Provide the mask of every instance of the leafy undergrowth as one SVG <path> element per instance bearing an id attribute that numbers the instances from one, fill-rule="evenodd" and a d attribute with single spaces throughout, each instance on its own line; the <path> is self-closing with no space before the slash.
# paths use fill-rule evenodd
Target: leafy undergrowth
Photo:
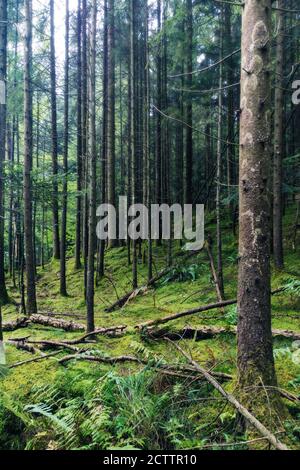
<path id="1" fill-rule="evenodd" d="M 153 368 L 153 363 L 184 361 L 170 344 L 163 341 L 151 341 L 142 337 L 134 327 L 143 322 L 216 301 L 216 294 L 205 250 L 186 261 L 177 244 L 174 248 L 174 269 L 151 289 L 136 298 L 123 308 L 112 313 L 106 313 L 105 309 L 131 288 L 131 268 L 127 263 L 127 248 L 119 248 L 106 252 L 106 276 L 100 282 L 95 295 L 95 309 L 96 325 L 101 327 L 128 325 L 125 336 L 114 338 L 98 337 L 97 343 L 88 346 L 98 354 L 116 356 L 127 354 L 135 355 L 149 362 L 147 366 L 133 363 L 110 365 L 80 361 L 72 361 L 63 366 L 57 362 L 67 351 L 41 362 L 31 363 L 9 370 L 1 381 L 0 412 L 0 449 L 7 449 L 175 449 L 246 449 L 246 436 L 242 434 L 234 410 L 205 382 L 167 376 Z M 300 331 L 300 301 L 299 286 L 300 272 L 299 253 L 292 250 L 289 239 L 294 216 L 294 209 L 289 209 L 285 221 L 286 270 L 272 273 L 272 288 L 287 286 L 287 290 L 272 297 L 273 328 Z M 85 307 L 83 296 L 83 271 L 74 271 L 74 259 L 69 259 L 67 272 L 68 298 L 59 296 L 59 264 L 53 260 L 44 270 L 39 269 L 37 287 L 39 312 L 51 312 L 68 314 L 78 322 L 84 323 Z M 208 340 L 181 340 L 181 346 L 192 353 L 194 359 L 207 368 L 233 375 L 233 380 L 224 384 L 225 389 L 233 392 L 236 384 L 236 338 L 228 332 Z M 275 338 L 274 349 L 279 386 L 295 395 L 300 396 L 300 348 L 297 343 L 281 338 Z M 171 323 L 168 327 L 172 330 L 203 325 L 230 326 L 236 324 L 236 307 L 225 308 L 225 313 L 214 311 L 186 317 Z M 227 224 L 223 231 L 226 298 L 236 298 L 237 260 L 237 242 Z M 25 337 L 58 340 L 74 338 L 79 335 L 36 325 L 5 335 L 5 339 Z M 290 412 L 284 425 L 286 430 L 284 438 L 290 447 L 300 448 L 300 406 L 286 402 Z M 6 348 L 8 365 L 32 358 L 30 353 L 22 352 L 7 343 Z M 162 247 L 154 249 L 155 268 L 157 272 L 166 265 L 166 253 Z M 18 317 L 18 307 L 12 304 L 4 309 L 4 322 Z M 146 284 L 147 269 L 141 256 L 139 267 L 139 284 Z M 11 286 L 9 295 L 19 303 L 18 294 Z M 214 220 L 207 227 L 214 234 Z"/>

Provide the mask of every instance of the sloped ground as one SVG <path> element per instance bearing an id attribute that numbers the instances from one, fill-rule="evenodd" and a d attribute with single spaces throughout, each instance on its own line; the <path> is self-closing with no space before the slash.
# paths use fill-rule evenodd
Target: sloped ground
<path id="1" fill-rule="evenodd" d="M 239 448 L 248 447 L 238 443 L 246 439 L 237 426 L 235 413 L 210 386 L 202 382 L 165 376 L 142 365 L 130 363 L 111 365 L 78 361 L 72 361 L 63 366 L 57 362 L 68 351 L 62 351 L 59 355 L 39 362 L 26 364 L 11 370 L 1 383 L 2 397 L 0 401 L 0 448 L 86 448 L 90 449 L 119 447 L 124 448 Z M 168 363 L 184 361 L 172 346 L 164 341 L 151 341 L 141 336 L 133 327 L 140 323 L 217 301 L 205 250 L 185 263 L 180 255 L 173 262 L 181 267 L 172 274 L 190 279 L 178 283 L 170 274 L 157 283 L 156 287 L 137 297 L 123 308 L 112 313 L 106 313 L 105 308 L 131 289 L 131 269 L 127 264 L 127 248 L 119 248 L 106 253 L 106 276 L 100 283 L 95 295 L 97 327 L 127 325 L 128 329 L 122 337 L 114 338 L 98 337 L 96 344 L 89 345 L 90 350 L 110 356 L 134 355 L 153 362 L 160 358 Z M 61 316 L 65 320 L 74 318 L 76 322 L 84 323 L 85 307 L 83 299 L 83 271 L 74 271 L 74 262 L 71 258 L 68 263 L 68 299 L 59 296 L 59 265 L 54 261 L 38 273 L 38 304 L 40 313 L 69 313 L 71 317 Z M 272 298 L 273 328 L 300 331 L 300 290 L 296 283 L 300 278 L 299 248 L 297 253 L 292 250 L 290 239 L 294 214 L 291 208 L 285 220 L 286 244 L 286 269 L 279 273 L 273 272 L 272 289 L 287 285 L 297 286 Z M 223 385 L 228 390 L 234 390 L 236 382 L 236 338 L 228 332 L 211 339 L 199 341 L 181 340 L 181 347 L 190 351 L 194 359 L 207 368 L 233 375 L 233 380 Z M 300 395 L 300 360 L 297 351 L 298 344 L 284 338 L 276 338 L 274 346 L 279 386 L 295 395 Z M 167 324 L 170 330 L 211 325 L 230 327 L 236 320 L 236 307 L 228 307 L 225 312 L 215 311 L 189 316 Z M 224 272 L 226 299 L 236 298 L 237 260 L 237 243 L 229 229 L 224 228 Z M 51 339 L 57 341 L 78 337 L 81 333 L 69 333 L 51 328 L 32 325 L 28 328 L 5 334 L 5 339 L 29 336 L 33 339 Z M 285 438 L 288 446 L 300 448 L 300 405 L 286 402 L 291 414 L 285 424 Z M 8 365 L 33 358 L 32 354 L 17 350 L 13 345 L 6 345 Z M 155 264 L 157 271 L 164 267 L 166 256 L 162 248 L 155 250 Z M 17 307 L 12 305 L 4 309 L 4 322 L 16 318 L 18 314 Z M 141 259 L 139 269 L 140 285 L 145 283 L 147 270 Z M 11 289 L 11 297 L 18 302 L 18 294 Z M 24 405 L 38 405 L 38 409 L 24 409 Z M 212 223 L 208 228 L 214 234 L 214 227 Z M 266 448 L 268 444 L 259 441 L 260 445 Z M 178 246 L 173 251 L 179 254 Z"/>

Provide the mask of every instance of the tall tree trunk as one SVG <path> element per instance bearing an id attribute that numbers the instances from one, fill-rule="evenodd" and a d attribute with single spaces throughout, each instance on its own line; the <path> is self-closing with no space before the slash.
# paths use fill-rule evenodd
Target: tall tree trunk
<path id="1" fill-rule="evenodd" d="M 193 204 L 193 132 L 192 127 L 193 123 L 193 119 L 192 96 L 191 92 L 187 92 L 186 99 L 186 121 L 188 125 L 186 129 L 186 152 L 185 159 L 186 157 L 185 168 L 185 204 Z M 187 40 L 186 47 L 186 69 L 187 73 L 186 84 L 187 90 L 191 90 L 193 82 L 192 78 L 193 62 L 193 7 L 192 0 L 187 0 L 186 5 L 187 10 L 186 27 Z"/>
<path id="2" fill-rule="evenodd" d="M 156 135 L 155 139 L 156 143 L 156 203 L 161 205 L 162 197 L 162 174 L 161 170 L 162 166 L 162 138 L 161 140 L 162 132 L 162 117 L 160 112 L 157 112 L 156 119 Z M 162 108 L 162 59 L 161 40 L 157 52 L 156 64 L 157 72 L 156 95 L 157 107 L 161 112 Z M 161 0 L 157 0 L 157 34 L 161 34 Z M 160 239 L 157 243 L 160 244 Z"/>
<path id="3" fill-rule="evenodd" d="M 108 109 L 107 145 L 107 161 L 108 203 L 115 207 L 116 203 L 115 172 L 115 0 L 108 0 L 108 94 L 107 105 Z M 114 248 L 117 244 L 117 240 L 109 240 L 109 247 Z M 111 226 L 113 222 L 110 217 L 113 213 L 109 213 L 109 225 Z"/>
<path id="4" fill-rule="evenodd" d="M 89 180 L 90 193 L 89 198 L 89 233 L 88 256 L 87 283 L 87 294 L 86 298 L 87 308 L 87 332 L 89 333 L 95 331 L 94 314 L 94 294 L 95 272 L 96 231 L 96 152 L 96 118 L 95 114 L 96 110 L 95 82 L 96 76 L 95 72 L 96 52 L 96 25 L 97 13 L 96 0 L 93 0 L 92 7 L 92 13 L 90 41 L 89 87 L 89 116 L 90 120 L 89 125 L 89 157 L 90 163 L 89 167 L 90 171 Z"/>
<path id="5" fill-rule="evenodd" d="M 82 160 L 83 164 L 82 179 L 82 187 L 84 191 L 83 204 L 82 231 L 82 246 L 84 265 L 84 299 L 86 299 L 87 277 L 88 242 L 88 217 L 89 213 L 88 198 L 88 187 L 87 187 L 89 175 L 88 170 L 89 163 L 87 154 L 88 136 L 88 87 L 87 72 L 88 68 L 87 53 L 87 25 L 88 9 L 87 0 L 82 0 L 82 128 L 81 126 L 82 134 Z"/>
<path id="6" fill-rule="evenodd" d="M 107 158 L 107 109 L 108 77 L 107 73 L 108 65 L 108 9 L 107 0 L 104 0 L 104 27 L 103 50 L 103 82 L 102 125 L 102 138 L 101 161 L 101 202 L 104 204 L 106 201 L 106 194 Z M 105 240 L 100 240 L 99 268 L 98 269 L 98 278 L 102 278 L 104 276 L 105 268 Z"/>
<path id="7" fill-rule="evenodd" d="M 271 155 L 270 150 L 271 138 L 270 73 L 271 21 L 271 0 L 246 0 L 243 12 L 242 31 L 241 108 L 240 135 L 240 220 L 238 302 L 238 365 L 240 386 L 246 392 L 247 387 L 256 392 L 248 395 L 249 401 L 251 395 L 258 401 L 259 390 L 266 386 L 277 386 L 272 345 L 270 292 L 270 196 L 269 192 L 270 184 Z"/>
<path id="8" fill-rule="evenodd" d="M 69 130 L 69 0 L 66 0 L 65 36 L 65 74 L 64 97 L 64 148 L 63 169 L 64 173 L 63 180 L 62 213 L 61 228 L 60 271 L 60 292 L 62 296 L 67 296 L 66 275 L 66 246 L 67 224 L 68 193 L 68 152 Z"/>
<path id="9" fill-rule="evenodd" d="M 217 271 L 218 285 L 219 289 L 222 299 L 224 299 L 224 291 L 223 268 L 222 243 L 221 222 L 221 184 L 222 162 L 222 127 L 223 121 L 222 116 L 223 108 L 223 93 L 222 89 L 223 85 L 223 65 L 222 61 L 223 55 L 223 22 L 224 18 L 223 11 L 223 6 L 221 7 L 220 28 L 220 54 L 219 83 L 218 117 L 218 132 L 217 155 L 217 172 L 216 181 L 217 185 L 216 198 L 216 208 L 217 230 Z"/>
<path id="10" fill-rule="evenodd" d="M 81 88 L 82 80 L 81 46 L 82 17 L 81 16 L 81 0 L 78 0 L 77 19 L 77 183 L 76 212 L 76 231 L 75 254 L 75 269 L 81 269 L 81 237 L 82 229 L 81 231 L 82 223 L 82 197 L 81 193 L 82 189 L 82 86 Z"/>
<path id="11" fill-rule="evenodd" d="M 31 183 L 32 161 L 33 150 L 32 99 L 32 0 L 25 0 L 25 22 L 26 26 L 24 58 L 25 69 L 24 76 L 24 98 L 25 102 L 24 109 L 24 220 L 25 242 L 26 266 L 26 283 L 27 291 L 26 310 L 28 314 L 37 313 L 35 275 L 35 260 L 33 242 L 32 207 L 32 192 Z"/>
<path id="12" fill-rule="evenodd" d="M 135 100 L 136 82 L 136 16 L 137 12 L 136 7 L 136 0 L 130 0 L 130 71 L 131 91 L 130 95 L 131 123 L 131 133 L 130 137 L 131 141 L 131 180 L 132 202 L 133 205 L 137 203 L 137 166 L 136 143 L 136 126 L 137 122 L 136 117 L 136 104 Z M 133 247 L 132 264 L 132 281 L 133 289 L 136 289 L 138 285 L 137 256 L 137 241 L 133 239 L 132 243 Z"/>
<path id="13" fill-rule="evenodd" d="M 276 13 L 277 18 L 276 58 L 275 81 L 275 99 L 274 132 L 274 163 L 273 186 L 273 244 L 274 260 L 276 268 L 282 269 L 284 264 L 283 249 L 283 230 L 282 226 L 283 208 L 283 198 L 282 194 L 283 186 L 283 168 L 282 164 L 284 147 L 283 142 L 284 97 L 283 90 L 284 35 L 284 19 L 285 13 L 281 10 L 285 8 L 283 0 L 277 0 L 277 5 L 278 9 Z"/>
<path id="14" fill-rule="evenodd" d="M 145 162 L 146 168 L 145 173 L 146 181 L 145 186 L 146 205 L 148 208 L 148 282 L 153 278 L 153 256 L 151 232 L 151 211 L 150 211 L 152 200 L 152 195 L 151 160 L 150 137 L 150 62 L 149 39 L 149 11 L 148 0 L 147 0 L 145 6 L 145 27 L 146 31 L 145 44 L 145 97 L 144 107 L 145 111 L 145 133 L 144 140 Z"/>
<path id="15" fill-rule="evenodd" d="M 4 187 L 3 164 L 5 157 L 6 120 L 6 86 L 7 64 L 7 0 L 1 0 L 0 3 L 0 139 L 1 143 L 0 148 L 0 304 L 4 304 L 8 302 L 8 297 L 5 280 L 4 257 Z"/>
<path id="16" fill-rule="evenodd" d="M 229 201 L 228 206 L 233 224 L 234 226 L 234 219 L 235 205 L 233 198 L 232 186 L 234 183 L 234 170 L 235 148 L 232 144 L 234 141 L 235 134 L 234 107 L 234 91 L 231 86 L 228 90 L 227 101 L 228 99 L 227 110 L 227 138 L 228 142 L 227 147 L 227 193 Z M 233 49 L 232 28 L 231 22 L 232 16 L 231 12 L 232 6 L 229 4 L 224 4 L 224 16 L 225 38 L 224 51 L 226 51 L 225 56 L 230 55 Z M 232 85 L 234 81 L 234 70 L 233 57 L 228 59 L 226 71 L 227 84 Z"/>
<path id="17" fill-rule="evenodd" d="M 51 117 L 52 139 L 52 167 L 53 177 L 52 200 L 52 212 L 53 234 L 53 255 L 54 259 L 60 259 L 59 227 L 58 202 L 58 152 L 57 129 L 57 113 L 56 90 L 56 68 L 55 45 L 55 36 L 54 13 L 54 0 L 50 0 L 50 67 L 51 89 Z"/>

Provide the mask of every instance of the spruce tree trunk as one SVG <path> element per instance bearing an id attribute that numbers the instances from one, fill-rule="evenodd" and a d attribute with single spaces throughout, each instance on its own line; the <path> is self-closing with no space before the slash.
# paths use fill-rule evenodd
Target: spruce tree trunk
<path id="1" fill-rule="evenodd" d="M 8 302 L 8 296 L 6 288 L 4 262 L 4 188 L 3 165 L 5 158 L 6 119 L 6 86 L 7 64 L 7 0 L 1 0 L 0 3 L 0 143 L 1 141 L 0 148 L 0 304 L 4 304 Z"/>
<path id="2" fill-rule="evenodd" d="M 33 140 L 32 136 L 33 132 L 32 101 L 32 0 L 25 0 L 25 22 L 26 28 L 25 39 L 24 62 L 25 66 L 24 77 L 24 99 L 25 103 L 24 108 L 24 221 L 25 243 L 26 267 L 26 285 L 27 289 L 26 310 L 28 314 L 37 313 L 35 277 L 35 261 L 33 241 L 32 206 L 32 197 L 31 176 L 32 166 Z"/>
<path id="3" fill-rule="evenodd" d="M 89 76 L 89 116 L 90 120 L 89 125 L 89 172 L 89 229 L 87 277 L 87 293 L 86 297 L 87 309 L 87 332 L 89 333 L 95 331 L 94 312 L 94 295 L 95 273 L 96 230 L 96 201 L 97 197 L 96 190 L 96 109 L 95 82 L 96 76 L 95 72 L 96 52 L 96 25 L 97 13 L 96 0 L 93 0 L 92 7 L 92 12 L 90 42 L 90 62 L 89 67 L 90 71 Z"/>
<path id="4" fill-rule="evenodd" d="M 107 101 L 108 113 L 107 142 L 107 151 L 108 157 L 107 159 L 108 203 L 115 207 L 116 202 L 115 175 L 115 0 L 108 0 L 108 97 Z M 109 240 L 109 247 L 114 248 L 117 244 L 117 240 Z M 109 219 L 110 226 L 114 222 Z"/>
<path id="5" fill-rule="evenodd" d="M 57 113 L 56 90 L 56 68 L 55 45 L 54 7 L 54 0 L 50 0 L 50 68 L 51 90 L 51 118 L 52 140 L 52 171 L 53 175 L 52 196 L 52 212 L 53 234 L 53 255 L 54 259 L 59 259 L 60 257 L 59 225 L 58 204 L 58 183 L 57 179 L 58 175 L 58 152 L 57 129 Z"/>
<path id="6" fill-rule="evenodd" d="M 192 96 L 191 92 L 187 92 L 186 97 L 186 122 L 188 125 L 186 128 L 186 149 L 185 160 L 186 158 L 185 167 L 185 204 L 193 204 L 193 132 L 192 128 L 193 124 L 193 117 Z M 186 5 L 187 10 L 186 31 L 187 38 L 186 39 L 187 43 L 186 48 L 186 70 L 187 74 L 185 83 L 187 90 L 191 90 L 193 82 L 192 78 L 193 64 L 193 7 L 192 0 L 187 0 Z"/>
<path id="7" fill-rule="evenodd" d="M 161 205 L 162 197 L 162 174 L 161 170 L 162 162 L 162 142 L 161 138 L 162 134 L 162 117 L 159 111 L 156 114 L 156 135 L 155 139 L 156 143 L 156 203 Z M 156 97 L 157 103 L 157 107 L 161 112 L 162 108 L 162 63 L 161 48 L 161 44 L 157 51 L 156 65 L 157 71 Z M 160 34 L 161 32 L 161 0 L 157 0 L 157 33 Z"/>
<path id="8" fill-rule="evenodd" d="M 137 166 L 136 143 L 136 126 L 137 122 L 136 117 L 136 104 L 135 100 L 136 80 L 136 0 L 130 0 L 130 77 L 131 87 L 130 98 L 131 120 L 131 133 L 130 137 L 131 141 L 131 181 L 132 203 L 133 205 L 137 203 Z M 132 263 L 132 283 L 133 289 L 136 289 L 138 285 L 137 258 L 137 241 L 133 239 L 132 244 L 133 248 Z"/>
<path id="9" fill-rule="evenodd" d="M 103 88 L 102 131 L 101 167 L 101 200 L 102 204 L 106 203 L 106 193 L 107 187 L 106 183 L 107 179 L 107 105 L 108 77 L 107 73 L 108 65 L 108 9 L 107 0 L 104 0 L 104 27 L 103 50 Z M 98 278 L 102 278 L 104 276 L 105 268 L 105 240 L 100 240 L 99 266 L 98 271 Z"/>
<path id="10" fill-rule="evenodd" d="M 145 135 L 144 143 L 145 147 L 145 158 L 146 170 L 145 174 L 146 178 L 146 205 L 148 208 L 148 228 L 149 232 L 148 241 L 148 282 L 153 278 L 153 250 L 151 234 L 151 212 L 150 210 L 152 202 L 152 192 L 151 163 L 150 134 L 150 68 L 149 33 L 149 11 L 148 0 L 145 6 L 145 26 L 146 30 L 145 47 L 145 60 L 146 64 L 145 73 Z"/>
<path id="11" fill-rule="evenodd" d="M 81 126 L 82 136 L 82 183 L 82 187 L 84 192 L 83 201 L 82 230 L 82 248 L 84 264 L 84 298 L 86 301 L 87 277 L 88 240 L 88 216 L 89 212 L 88 199 L 88 190 L 87 185 L 89 176 L 88 169 L 89 162 L 87 154 L 88 134 L 88 93 L 87 72 L 88 68 L 87 55 L 87 19 L 88 13 L 87 4 L 87 0 L 82 0 L 82 79 L 82 96 L 81 100 L 82 108 L 82 122 Z"/>
<path id="12" fill-rule="evenodd" d="M 65 37 L 65 76 L 64 99 L 64 148 L 63 169 L 64 173 L 63 180 L 62 213 L 61 229 L 60 272 L 60 292 L 62 296 L 67 296 L 66 275 L 66 251 L 67 219 L 68 197 L 68 152 L 69 130 L 69 0 L 66 0 Z"/>
<path id="13" fill-rule="evenodd" d="M 256 386 L 261 387 L 262 383 L 266 386 L 276 386 L 276 380 L 272 344 L 270 290 L 270 196 L 269 192 L 270 184 L 271 157 L 270 146 L 271 142 L 270 63 L 270 50 L 272 33 L 271 26 L 271 0 L 246 0 L 243 13 L 242 30 L 241 108 L 240 135 L 240 220 L 238 302 L 238 358 L 239 380 L 242 389 Z M 258 389 L 253 396 L 257 399 Z"/>
<path id="14" fill-rule="evenodd" d="M 221 222 L 221 185 L 222 163 L 222 127 L 223 121 L 222 117 L 223 107 L 223 93 L 222 89 L 223 85 L 223 64 L 221 61 L 219 71 L 219 87 L 218 112 L 218 132 L 217 155 L 217 172 L 216 181 L 217 185 L 216 198 L 216 207 L 217 229 L 217 277 L 218 287 L 222 298 L 224 301 L 224 291 L 223 268 L 222 243 Z M 223 6 L 221 7 L 220 28 L 220 59 L 222 62 L 223 54 L 223 21 L 224 17 L 223 12 Z"/>
<path id="15" fill-rule="evenodd" d="M 82 74 L 81 51 L 81 32 L 82 28 L 81 13 L 81 0 L 78 0 L 77 21 L 77 191 L 78 193 L 76 199 L 76 231 L 75 254 L 75 269 L 81 269 L 81 237 L 82 229 L 81 231 L 82 223 L 82 197 L 81 193 L 82 187 L 82 101 L 81 103 L 82 95 Z"/>
<path id="16" fill-rule="evenodd" d="M 284 147 L 283 136 L 284 102 L 283 82 L 284 48 L 284 21 L 285 13 L 281 9 L 285 8 L 283 0 L 277 0 L 277 7 L 280 9 L 276 11 L 277 19 L 276 57 L 275 80 L 275 94 L 274 129 L 274 163 L 273 186 L 273 246 L 274 260 L 276 268 L 282 269 L 284 264 L 283 249 L 283 231 L 282 227 L 283 207 L 283 168 L 282 164 Z"/>
<path id="17" fill-rule="evenodd" d="M 234 101 L 234 90 L 231 86 L 228 90 L 227 101 L 228 99 L 227 110 L 227 138 L 228 142 L 227 147 L 227 192 L 229 200 L 228 207 L 230 212 L 230 216 L 234 227 L 234 219 L 235 205 L 233 198 L 232 185 L 234 184 L 235 148 L 232 144 L 234 141 L 235 136 Z M 225 19 L 224 17 L 225 37 L 224 50 L 227 57 L 233 50 L 232 25 L 231 27 L 232 15 L 232 6 L 229 4 L 225 4 L 224 9 Z M 234 80 L 234 67 L 233 58 L 231 57 L 227 63 L 226 73 L 227 83 L 229 86 L 233 84 Z"/>

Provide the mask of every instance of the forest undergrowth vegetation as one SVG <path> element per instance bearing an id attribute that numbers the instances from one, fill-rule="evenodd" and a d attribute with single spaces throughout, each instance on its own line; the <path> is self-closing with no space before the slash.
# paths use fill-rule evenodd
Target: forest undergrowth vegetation
<path id="1" fill-rule="evenodd" d="M 152 339 L 135 328 L 140 323 L 217 301 L 206 249 L 191 257 L 185 258 L 178 244 L 174 267 L 152 288 L 128 302 L 123 308 L 110 313 L 104 310 L 130 289 L 131 281 L 126 246 L 106 251 L 106 276 L 100 281 L 95 293 L 95 319 L 97 328 L 124 325 L 128 328 L 122 335 L 114 337 L 101 336 L 89 343 L 80 358 L 61 364 L 59 360 L 68 353 L 67 349 L 40 362 L 33 362 L 10 368 L 14 364 L 34 358 L 33 354 L 19 350 L 12 344 L 6 343 L 7 367 L 1 368 L 0 423 L 0 449 L 89 449 L 246 449 L 252 446 L 268 448 L 268 443 L 259 437 L 253 439 L 252 443 L 240 424 L 240 418 L 230 404 L 199 375 L 182 377 L 164 373 L 164 365 L 186 363 L 176 350 L 162 339 Z M 236 339 L 231 330 L 237 323 L 236 305 L 220 310 L 187 316 L 164 326 L 168 332 L 212 326 L 225 328 L 224 332 L 208 339 L 182 339 L 179 344 L 200 364 L 210 371 L 228 374 L 233 378 L 223 382 L 224 389 L 235 394 L 237 388 Z M 276 329 L 300 332 L 300 272 L 299 253 L 293 250 L 288 237 L 294 220 L 295 207 L 290 206 L 285 215 L 285 249 L 288 269 L 279 271 L 272 269 L 272 289 L 286 288 L 272 297 L 272 327 Z M 300 343 L 277 335 L 274 340 L 274 354 L 278 379 L 278 387 L 294 397 L 294 401 L 284 400 L 287 412 L 277 430 L 271 429 L 292 448 L 300 448 Z M 74 269 L 74 259 L 69 257 L 67 266 L 68 298 L 61 297 L 59 290 L 59 263 L 54 260 L 43 269 L 38 267 L 37 293 L 39 313 L 84 323 L 85 311 L 82 288 L 83 271 Z M 237 239 L 233 234 L 229 223 L 223 222 L 225 299 L 235 299 L 238 262 Z M 47 340 L 60 341 L 77 338 L 81 334 L 38 325 L 30 325 L 24 329 L 4 333 L 4 340 L 28 337 L 33 340 Z M 20 316 L 18 311 L 19 295 L 10 285 L 9 292 L 12 303 L 3 308 L 3 323 L 13 320 Z M 84 356 L 103 357 L 116 357 L 129 354 L 140 359 L 140 363 L 129 362 L 110 364 L 85 361 Z M 157 272 L 165 265 L 166 252 L 163 247 L 154 247 L 154 259 Z M 139 260 L 139 284 L 146 284 L 147 270 L 142 256 Z M 212 233 L 215 228 L 213 213 L 208 216 L 206 230 Z M 268 415 L 264 424 L 268 427 Z"/>

